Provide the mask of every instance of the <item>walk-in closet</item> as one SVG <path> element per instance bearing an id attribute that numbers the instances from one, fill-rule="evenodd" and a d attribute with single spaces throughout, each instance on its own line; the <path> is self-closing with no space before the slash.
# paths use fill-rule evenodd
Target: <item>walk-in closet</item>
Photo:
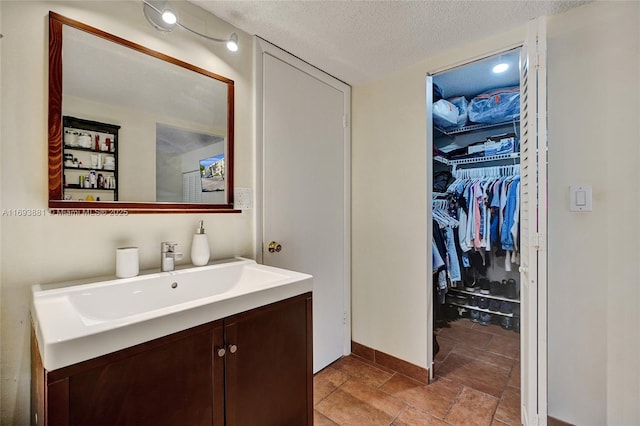
<path id="1" fill-rule="evenodd" d="M 434 376 L 455 381 L 496 398 L 520 398 L 520 225 L 520 86 L 519 47 L 505 52 L 433 75 L 431 79 L 431 132 L 433 156 L 431 199 L 432 205 L 433 342 Z"/>

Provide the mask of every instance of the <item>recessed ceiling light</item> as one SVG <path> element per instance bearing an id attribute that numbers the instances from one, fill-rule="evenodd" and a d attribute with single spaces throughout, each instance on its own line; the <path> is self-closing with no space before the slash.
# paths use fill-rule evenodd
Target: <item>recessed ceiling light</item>
<path id="1" fill-rule="evenodd" d="M 495 65 L 492 70 L 495 73 L 502 73 L 506 71 L 509 67 L 509 64 L 507 63 L 500 63 L 496 65 Z"/>
<path id="2" fill-rule="evenodd" d="M 162 18 L 164 22 L 170 25 L 176 24 L 177 22 L 177 17 L 173 11 L 168 9 L 162 13 Z"/>

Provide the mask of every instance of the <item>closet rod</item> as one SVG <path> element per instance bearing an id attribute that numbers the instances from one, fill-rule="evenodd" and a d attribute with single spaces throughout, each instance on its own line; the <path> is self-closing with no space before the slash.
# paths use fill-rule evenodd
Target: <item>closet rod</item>
<path id="1" fill-rule="evenodd" d="M 516 153 L 500 154 L 492 156 L 457 159 L 447 160 L 446 158 L 438 157 L 434 157 L 434 159 L 445 164 L 449 165 L 470 164 L 482 162 L 502 160 L 512 159 L 515 161 L 521 156 L 517 151 Z"/>
<path id="2" fill-rule="evenodd" d="M 471 178 L 494 177 L 502 177 L 518 175 L 520 174 L 520 165 L 507 165 L 505 166 L 495 166 L 478 168 L 468 169 L 458 169 L 454 167 L 452 171 L 453 176 L 457 178 Z"/>

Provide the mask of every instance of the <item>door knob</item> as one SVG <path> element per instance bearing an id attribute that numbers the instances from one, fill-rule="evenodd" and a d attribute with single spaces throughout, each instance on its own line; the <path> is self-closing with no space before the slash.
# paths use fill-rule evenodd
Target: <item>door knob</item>
<path id="1" fill-rule="evenodd" d="M 275 241 L 271 241 L 268 245 L 268 250 L 270 253 L 279 252 L 283 249 L 282 248 L 281 244 L 280 244 Z"/>
<path id="2" fill-rule="evenodd" d="M 218 348 L 217 351 L 217 355 L 220 357 L 224 357 L 226 353 L 226 350 L 223 348 Z"/>
<path id="3" fill-rule="evenodd" d="M 236 352 L 237 350 L 237 345 L 233 344 L 229 345 L 229 350 L 232 354 Z"/>

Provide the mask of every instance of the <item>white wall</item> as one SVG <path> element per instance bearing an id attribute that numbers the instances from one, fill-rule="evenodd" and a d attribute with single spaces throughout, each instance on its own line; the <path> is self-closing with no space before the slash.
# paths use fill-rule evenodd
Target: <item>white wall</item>
<path id="1" fill-rule="evenodd" d="M 47 105 L 48 11 L 52 10 L 233 79 L 235 83 L 235 182 L 240 187 L 253 187 L 253 133 L 252 109 L 253 95 L 251 37 L 196 7 L 184 2 L 177 2 L 181 16 L 199 29 L 205 30 L 204 26 L 222 34 L 236 31 L 240 37 L 241 51 L 232 54 L 221 44 L 215 44 L 180 31 L 162 35 L 150 27 L 143 15 L 141 2 L 68 2 L 46 1 L 10 2 L 2 1 L 0 5 L 3 38 L 1 42 L 1 75 L 2 99 L 0 141 L 0 201 L 3 209 L 30 209 L 43 213 L 47 206 Z M 142 268 L 159 268 L 159 242 L 169 240 L 177 241 L 188 260 L 192 235 L 199 219 L 204 219 L 214 259 L 240 255 L 253 257 L 253 213 L 247 211 L 240 214 L 176 215 L 130 215 L 126 217 L 22 217 L 2 215 L 0 293 L 1 307 L 1 410 L 0 424 L 29 424 L 29 326 L 30 285 L 114 273 L 115 247 L 125 245 L 140 246 Z"/>
<path id="2" fill-rule="evenodd" d="M 596 2 L 550 19 L 548 27 L 549 197 L 549 343 L 549 413 L 553 416 L 579 425 L 640 425 L 640 313 L 640 228 L 636 227 L 640 205 L 639 173 L 640 149 L 640 2 Z M 593 186 L 593 213 L 569 212 L 569 185 L 588 184 Z"/>
<path id="3" fill-rule="evenodd" d="M 628 225 L 636 223 L 640 205 L 639 152 L 640 82 L 640 2 L 596 2 L 555 17 L 549 23 L 549 314 L 549 416 L 581 425 L 640 424 L 640 366 L 640 308 L 640 228 Z M 353 285 L 353 340 L 421 366 L 426 366 L 426 313 L 429 291 L 426 269 L 426 173 L 431 170 L 426 161 L 424 74 L 525 39 L 523 29 L 492 38 L 420 63 L 401 72 L 353 88 L 352 168 L 353 174 Z M 592 184 L 594 191 L 594 212 L 577 214 L 568 212 L 568 187 L 572 184 Z"/>

